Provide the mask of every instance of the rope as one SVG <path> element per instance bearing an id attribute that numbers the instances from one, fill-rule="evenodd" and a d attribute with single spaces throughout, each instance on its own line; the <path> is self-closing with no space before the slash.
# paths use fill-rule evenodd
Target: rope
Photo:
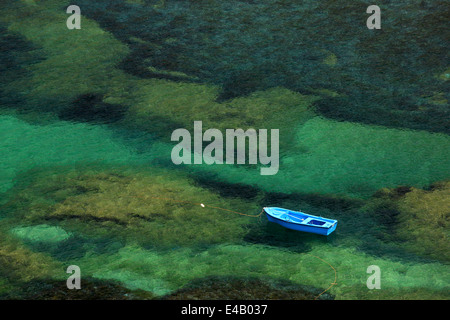
<path id="1" fill-rule="evenodd" d="M 240 215 L 251 217 L 255 217 L 256 218 L 261 216 L 264 211 L 264 209 L 262 209 L 260 213 L 257 215 L 252 215 L 246 214 L 239 212 L 231 210 L 218 207 L 207 205 L 203 205 L 203 207 L 208 207 L 225 211 L 236 213 Z"/>
<path id="2" fill-rule="evenodd" d="M 337 285 L 337 272 L 335 268 L 329 263 L 321 258 L 311 254 L 305 254 L 320 260 L 328 265 L 333 269 L 335 278 L 334 279 L 334 280 L 329 287 L 318 295 L 314 300 L 316 300 L 323 294 L 333 287 L 335 285 Z"/>
<path id="3" fill-rule="evenodd" d="M 256 215 L 252 215 L 248 214 L 223 208 L 210 205 L 205 205 L 207 204 L 193 202 L 180 200 L 175 200 L 170 198 L 160 197 L 151 196 L 147 196 L 142 198 L 150 198 L 164 200 L 181 203 L 191 204 L 194 205 L 198 205 L 204 208 L 206 207 L 214 209 L 219 210 L 225 211 L 238 214 L 244 216 L 252 217 L 257 218 L 261 216 L 264 211 L 264 209 L 262 209 L 260 213 Z"/>

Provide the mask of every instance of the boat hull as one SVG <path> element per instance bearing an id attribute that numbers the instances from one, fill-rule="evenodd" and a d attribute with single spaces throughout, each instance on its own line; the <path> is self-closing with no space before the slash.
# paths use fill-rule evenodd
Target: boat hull
<path id="1" fill-rule="evenodd" d="M 264 211 L 269 221 L 276 223 L 286 228 L 298 231 L 312 233 L 326 236 L 330 234 L 335 230 L 337 226 L 337 221 L 335 220 L 325 219 L 323 220 L 334 221 L 330 227 L 328 228 L 306 224 L 295 223 L 283 220 L 272 215 L 265 209 Z M 307 216 L 310 217 L 315 217 L 313 216 Z M 314 218 L 321 219 L 316 217 Z"/>

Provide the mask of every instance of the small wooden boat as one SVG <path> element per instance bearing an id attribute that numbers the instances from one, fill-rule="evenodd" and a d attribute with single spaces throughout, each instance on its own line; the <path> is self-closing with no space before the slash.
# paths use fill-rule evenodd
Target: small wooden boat
<path id="1" fill-rule="evenodd" d="M 329 219 L 315 216 L 304 213 L 276 207 L 265 207 L 264 210 L 269 221 L 277 223 L 284 227 L 295 230 L 300 231 L 314 233 L 324 235 L 328 235 L 336 229 L 337 225 L 337 220 Z"/>

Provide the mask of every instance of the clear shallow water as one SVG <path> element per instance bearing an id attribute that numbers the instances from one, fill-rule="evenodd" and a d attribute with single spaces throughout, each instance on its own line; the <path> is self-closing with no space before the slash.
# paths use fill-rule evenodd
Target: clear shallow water
<path id="1" fill-rule="evenodd" d="M 143 163 L 151 161 L 151 155 L 137 152 L 133 146 L 124 144 L 114 131 L 104 126 L 94 126 L 89 124 L 65 122 L 62 121 L 54 124 L 38 126 L 30 124 L 12 116 L 2 116 L 0 120 L 1 134 L 1 148 L 4 152 L 2 156 L 1 171 L 2 182 L 0 191 L 5 192 L 13 186 L 15 177 L 18 173 L 26 171 L 36 167 L 42 167 L 54 165 L 74 165 L 80 162 L 114 163 Z"/>
<path id="2" fill-rule="evenodd" d="M 261 84 L 259 73 L 249 71 L 244 78 L 229 76 L 240 67 L 236 55 L 246 37 L 230 42 L 230 54 L 215 52 L 218 39 L 233 33 L 218 33 L 212 44 L 200 37 L 207 29 L 196 28 L 183 39 L 183 31 L 202 9 L 196 5 L 178 25 L 168 28 L 164 24 L 186 9 L 185 4 L 169 1 L 166 8 L 155 8 L 153 3 L 116 2 L 118 7 L 102 7 L 102 0 L 87 10 L 81 31 L 74 36 L 58 23 L 66 18 L 60 3 L 28 1 L 20 4 L 4 4 L 0 20 L 5 33 L 1 41 L 20 45 L 1 52 L 2 69 L 11 73 L 2 80 L 2 114 L 0 118 L 1 178 L 0 296 L 26 298 L 54 288 L 53 281 L 65 281 L 67 265 L 78 264 L 86 277 L 109 283 L 113 281 L 130 290 L 144 290 L 148 297 L 161 298 L 193 283 L 209 283 L 208 277 L 218 277 L 231 285 L 220 287 L 225 297 L 246 287 L 232 287 L 237 279 L 258 279 L 262 281 L 287 281 L 270 287 L 269 292 L 303 291 L 305 286 L 316 288 L 310 298 L 316 297 L 333 283 L 336 269 L 337 281 L 321 298 L 350 299 L 448 299 L 448 186 L 437 182 L 449 179 L 449 138 L 434 120 L 423 126 L 411 126 L 411 118 L 394 125 L 381 116 L 379 122 L 344 116 L 339 122 L 333 116 L 327 117 L 312 104 L 328 98 L 299 88 L 315 84 L 317 91 L 354 97 L 358 84 L 347 91 L 324 82 L 322 71 L 347 79 L 343 67 L 351 63 L 350 48 L 327 48 L 336 55 L 318 69 L 313 67 L 331 54 L 319 50 L 311 53 L 314 59 L 298 66 L 297 74 L 308 74 L 308 79 L 300 82 L 282 81 L 283 69 L 278 70 L 268 82 Z M 203 120 L 212 127 L 225 128 L 243 125 L 241 118 L 258 127 L 279 127 L 282 132 L 280 172 L 275 176 L 263 177 L 255 166 L 212 165 L 174 166 L 170 159 L 170 133 L 176 127 L 187 127 L 195 120 Z M 221 209 L 254 215 L 268 205 L 278 205 L 340 220 L 337 231 L 328 238 L 290 231 L 268 223 L 265 218 L 251 218 Z M 366 285 L 369 265 L 378 265 L 382 272 L 382 290 L 369 290 Z M 171 50 L 171 44 L 196 52 L 181 63 L 178 56 L 168 56 L 164 65 L 156 59 Z M 421 118 L 430 116 L 429 111 L 444 108 L 439 91 L 446 85 L 444 80 L 436 80 L 436 86 L 424 89 L 430 95 L 440 97 Z M 160 49 L 142 58 L 137 66 L 127 58 L 137 49 L 136 42 Z M 291 47 L 269 59 L 280 58 L 286 69 L 296 53 L 289 54 Z M 229 59 L 222 64 L 211 61 L 211 69 L 199 64 L 202 51 L 213 59 Z M 249 9 L 249 19 L 260 12 L 264 6 L 251 10 L 249 2 L 236 9 L 236 20 L 243 7 Z M 138 23 L 146 13 L 163 17 L 153 24 Z M 307 10 L 300 7 L 284 7 L 279 4 L 277 14 Z M 407 85 L 387 78 L 380 82 L 401 90 Z M 137 73 L 144 60 L 153 70 L 151 75 Z M 199 290 L 203 298 L 214 297 L 206 285 Z M 115 17 L 122 5 L 129 9 L 124 16 Z M 159 29 L 169 31 L 169 35 L 149 36 Z M 113 23 L 127 21 L 121 31 Z M 107 24 L 103 10 L 112 10 Z M 261 62 L 250 58 L 252 70 Z M 200 207 L 198 202 L 221 208 Z M 333 61 L 341 70 L 329 69 Z M 230 17 L 226 15 L 223 24 L 228 26 Z M 252 86 L 247 79 L 256 79 Z"/>

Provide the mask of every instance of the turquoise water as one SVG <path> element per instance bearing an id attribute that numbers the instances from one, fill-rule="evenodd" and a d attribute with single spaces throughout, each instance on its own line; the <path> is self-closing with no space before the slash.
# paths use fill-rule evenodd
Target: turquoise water
<path id="1" fill-rule="evenodd" d="M 63 22 L 67 17 L 60 1 L 29 1 L 1 3 L 0 99 L 0 298 L 32 299 L 37 296 L 58 297 L 59 283 L 66 283 L 68 265 L 79 265 L 87 287 L 99 283 L 110 291 L 97 291 L 100 297 L 160 299 L 181 296 L 205 299 L 225 298 L 388 299 L 448 299 L 449 273 L 448 211 L 449 204 L 450 140 L 448 134 L 448 67 L 439 14 L 447 5 L 435 0 L 428 7 L 411 1 L 402 8 L 404 22 L 416 21 L 407 31 L 390 24 L 395 18 L 388 17 L 379 38 L 352 29 L 342 22 L 364 21 L 365 1 L 347 3 L 351 15 L 336 11 L 337 2 L 294 2 L 208 1 L 204 3 L 171 1 L 116 1 L 78 2 L 83 11 L 81 30 L 68 30 Z M 260 165 L 173 165 L 171 134 L 176 127 L 191 130 L 194 120 L 203 121 L 204 128 L 280 129 L 280 165 L 277 175 L 260 176 Z M 338 229 L 328 237 L 296 232 L 268 222 L 260 213 L 263 206 L 278 206 L 339 220 Z M 367 268 L 373 264 L 381 269 L 381 289 L 369 289 Z M 417 45 L 401 51 L 395 43 L 412 37 Z M 411 17 L 435 19 L 426 27 Z M 387 8 L 394 15 L 401 3 Z M 93 298 L 88 290 L 81 298 Z M 303 28 L 316 25 L 317 30 Z"/>
<path id="2" fill-rule="evenodd" d="M 4 116 L 0 118 L 1 128 L 1 149 L 5 150 L 1 165 L 1 191 L 5 192 L 13 186 L 15 177 L 18 173 L 26 171 L 36 167 L 42 167 L 54 165 L 75 165 L 80 162 L 117 163 L 149 162 L 152 156 L 148 153 L 140 153 L 131 145 L 124 144 L 111 129 L 103 126 L 94 126 L 89 124 L 62 122 L 41 126 L 32 125 L 12 116 Z"/>

